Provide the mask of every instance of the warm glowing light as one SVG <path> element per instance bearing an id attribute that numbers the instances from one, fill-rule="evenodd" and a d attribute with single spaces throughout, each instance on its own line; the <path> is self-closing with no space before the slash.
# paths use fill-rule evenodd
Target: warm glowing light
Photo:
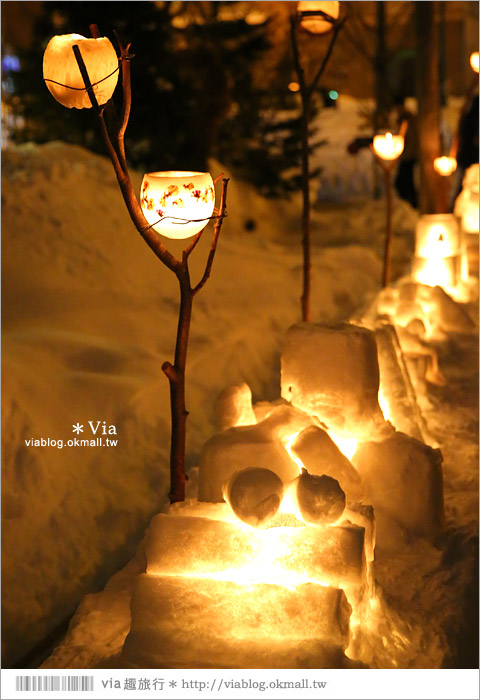
<path id="1" fill-rule="evenodd" d="M 300 90 L 300 86 L 298 82 L 293 81 L 289 83 L 288 88 L 291 92 L 297 92 Z"/>
<path id="2" fill-rule="evenodd" d="M 355 453 L 358 445 L 358 440 L 352 437 L 348 438 L 340 436 L 336 434 L 329 430 L 328 434 L 330 437 L 347 459 L 351 460 Z"/>
<path id="3" fill-rule="evenodd" d="M 213 181 L 210 173 L 173 171 L 145 173 L 141 189 L 141 206 L 148 223 L 161 235 L 174 239 L 184 239 L 195 235 L 204 229 L 213 213 L 215 197 Z"/>
<path id="4" fill-rule="evenodd" d="M 449 262 L 451 258 L 445 258 L 441 256 L 437 258 L 433 257 L 424 259 L 418 258 L 416 262 L 414 278 L 422 284 L 429 286 L 440 286 L 448 289 L 457 285 L 457 276 L 455 273 L 455 269 Z"/>
<path id="5" fill-rule="evenodd" d="M 373 143 L 373 148 L 376 155 L 381 159 L 389 161 L 397 159 L 402 153 L 404 149 L 404 137 L 398 134 L 394 136 L 390 131 L 385 134 L 378 134 L 374 136 Z"/>
<path id="6" fill-rule="evenodd" d="M 434 168 L 437 173 L 443 176 L 449 176 L 455 171 L 457 167 L 457 163 L 456 158 L 448 156 L 442 156 L 434 159 Z"/>
<path id="7" fill-rule="evenodd" d="M 89 39 L 77 34 L 55 36 L 50 40 L 46 48 L 43 59 L 43 75 L 47 88 L 55 99 L 66 107 L 79 109 L 91 107 L 91 103 L 73 51 L 73 46 L 78 45 L 90 79 L 97 100 L 100 105 L 105 104 L 111 97 L 115 89 L 118 78 L 118 59 L 114 48 L 108 38 Z"/>
<path id="8" fill-rule="evenodd" d="M 297 3 L 297 12 L 301 17 L 301 24 L 302 28 L 311 33 L 316 34 L 321 34 L 329 32 L 332 28 L 335 21 L 338 19 L 340 11 L 340 2 L 326 1 L 309 1 L 305 0 Z M 302 13 L 319 13 L 310 15 L 302 15 Z"/>
<path id="9" fill-rule="evenodd" d="M 477 73 L 479 73 L 479 53 L 478 51 L 471 53 L 470 60 L 470 64 L 472 69 Z"/>
<path id="10" fill-rule="evenodd" d="M 298 436 L 298 432 L 294 434 L 289 436 L 288 436 L 283 439 L 283 443 L 289 455 L 292 460 L 297 466 L 300 474 L 302 471 L 305 467 L 301 459 L 294 454 L 292 450 L 292 446 Z M 286 512 L 293 512 L 293 510 L 290 510 Z M 282 508 L 283 510 L 283 503 Z"/>
<path id="11" fill-rule="evenodd" d="M 390 416 L 391 416 L 389 405 L 387 400 L 384 394 L 380 388 L 378 395 L 378 402 L 382 411 L 384 417 L 386 421 L 390 420 Z"/>

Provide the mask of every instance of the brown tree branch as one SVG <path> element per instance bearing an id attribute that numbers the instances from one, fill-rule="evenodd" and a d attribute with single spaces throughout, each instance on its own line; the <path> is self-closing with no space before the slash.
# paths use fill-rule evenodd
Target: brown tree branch
<path id="1" fill-rule="evenodd" d="M 202 278 L 196 286 L 191 290 L 192 296 L 195 296 L 203 287 L 210 276 L 211 271 L 222 226 L 226 213 L 226 204 L 227 190 L 229 179 L 225 177 L 222 181 L 222 191 L 218 217 L 215 223 L 211 246 L 205 270 Z"/>

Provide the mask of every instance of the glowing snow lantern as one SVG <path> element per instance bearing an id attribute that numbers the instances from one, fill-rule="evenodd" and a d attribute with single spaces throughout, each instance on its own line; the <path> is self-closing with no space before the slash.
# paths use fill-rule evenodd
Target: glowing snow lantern
<path id="1" fill-rule="evenodd" d="M 394 135 L 390 132 L 386 132 L 388 133 L 375 135 L 373 141 L 373 148 L 376 155 L 383 160 L 391 161 L 397 159 L 402 153 L 404 149 L 404 137 L 398 134 Z"/>
<path id="2" fill-rule="evenodd" d="M 334 2 L 308 1 L 300 1 L 297 6 L 297 13 L 300 18 L 302 28 L 311 33 L 316 34 L 324 34 L 331 30 L 340 13 L 340 4 L 338 1 Z"/>
<path id="3" fill-rule="evenodd" d="M 213 212 L 215 197 L 213 181 L 210 173 L 173 171 L 146 173 L 142 182 L 140 203 L 145 217 L 154 230 L 166 237 L 174 239 L 184 239 L 198 234 L 207 224 Z"/>
<path id="4" fill-rule="evenodd" d="M 478 51 L 471 53 L 470 60 L 470 65 L 473 70 L 477 73 L 479 73 L 479 53 Z"/>
<path id="5" fill-rule="evenodd" d="M 442 176 L 448 177 L 455 171 L 457 167 L 457 163 L 456 158 L 448 156 L 442 156 L 434 159 L 434 168 L 437 173 Z"/>
<path id="6" fill-rule="evenodd" d="M 455 287 L 462 278 L 462 246 L 461 233 L 457 217 L 452 214 L 432 214 L 421 216 L 417 224 L 416 235 L 416 254 L 413 265 L 413 276 L 418 282 L 431 286 L 440 286 L 450 288 Z"/>
<path id="7" fill-rule="evenodd" d="M 91 104 L 73 49 L 73 45 L 78 45 L 90 79 L 98 104 L 103 105 L 112 97 L 118 78 L 118 60 L 116 52 L 109 39 L 105 37 L 97 38 L 86 38 L 78 34 L 56 35 L 49 42 L 44 53 L 43 64 L 43 75 L 48 89 L 54 98 L 63 105 L 69 108 L 90 108 Z"/>

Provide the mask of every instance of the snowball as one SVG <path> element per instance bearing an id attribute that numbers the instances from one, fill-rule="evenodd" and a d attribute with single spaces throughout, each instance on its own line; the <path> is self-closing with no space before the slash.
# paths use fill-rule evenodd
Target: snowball
<path id="1" fill-rule="evenodd" d="M 218 395 L 215 405 L 215 410 L 217 427 L 221 431 L 232 427 L 256 424 L 257 420 L 253 411 L 252 404 L 252 393 L 250 387 L 245 383 L 242 384 L 237 384 L 226 388 Z"/>
<path id="2" fill-rule="evenodd" d="M 351 463 L 338 448 L 326 431 L 312 425 L 300 433 L 293 443 L 291 448 L 294 455 L 299 458 L 309 473 L 316 476 L 326 475 L 337 480 L 344 491 L 349 501 L 361 499 L 363 491 L 361 480 L 359 475 Z"/>
<path id="3" fill-rule="evenodd" d="M 256 425 L 233 428 L 215 435 L 207 441 L 202 449 L 199 472 L 199 499 L 203 501 L 223 501 L 222 485 L 225 481 L 236 472 L 247 467 L 254 467 L 272 470 L 285 483 L 293 479 L 298 473 L 298 469 L 291 459 L 281 441 L 274 436 L 270 426 L 264 421 Z"/>
<path id="4" fill-rule="evenodd" d="M 362 477 L 366 487 L 369 499 L 375 510 L 384 513 L 393 519 L 410 533 L 421 535 L 434 535 L 440 531 L 443 524 L 443 481 L 441 464 L 442 458 L 440 450 L 432 448 L 413 438 L 399 432 L 382 442 L 367 442 L 359 445 L 352 461 Z"/>
<path id="5" fill-rule="evenodd" d="M 146 539 L 147 573 L 177 576 L 214 576 L 220 578 L 228 573 L 232 576 L 245 574 L 247 567 L 250 576 L 257 582 L 281 583 L 282 579 L 292 584 L 310 581 L 339 588 L 366 583 L 365 560 L 373 553 L 372 538 L 372 520 L 362 512 L 350 509 L 343 515 L 356 525 L 344 522 L 339 526 L 272 527 L 268 529 L 252 529 L 241 524 L 216 520 L 207 517 L 171 516 L 160 514 L 152 520 Z M 214 507 L 218 504 L 207 504 Z"/>
<path id="6" fill-rule="evenodd" d="M 301 474 L 292 482 L 288 486 L 288 492 L 294 503 L 297 516 L 307 523 L 325 525 L 336 522 L 342 514 L 345 508 L 345 494 L 337 480 L 328 476 L 318 476 L 309 474 L 305 468 Z"/>
<path id="7" fill-rule="evenodd" d="M 347 323 L 331 324 L 311 324 L 303 323 L 292 326 L 288 331 L 281 362 L 282 367 L 281 386 L 282 397 L 306 412 L 315 415 L 334 431 L 349 437 L 362 434 L 373 425 L 384 422 L 378 403 L 379 375 L 376 344 L 374 333 L 366 328 Z"/>
<path id="8" fill-rule="evenodd" d="M 342 591 L 309 583 L 291 589 L 273 584 L 240 585 L 234 582 L 192 577 L 153 576 L 145 574 L 137 578 L 131 601 L 132 625 L 121 655 L 124 666 L 146 668 L 269 668 L 316 667 L 325 665 L 325 654 L 332 656 L 331 647 L 347 648 L 349 638 L 349 620 L 351 609 Z"/>
<path id="9" fill-rule="evenodd" d="M 226 480 L 222 489 L 224 498 L 238 518 L 244 522 L 254 527 L 264 527 L 277 513 L 283 498 L 284 485 L 281 479 L 271 470 L 258 468 L 246 468 L 236 473 Z"/>

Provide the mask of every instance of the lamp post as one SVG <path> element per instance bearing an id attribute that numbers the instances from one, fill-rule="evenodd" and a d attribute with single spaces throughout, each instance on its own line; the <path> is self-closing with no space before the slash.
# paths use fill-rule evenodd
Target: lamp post
<path id="1" fill-rule="evenodd" d="M 309 187 L 309 123 L 311 115 L 311 107 L 313 94 L 325 69 L 333 49 L 338 34 L 346 19 L 338 22 L 340 2 L 310 2 L 304 1 L 298 3 L 296 11 L 291 17 L 291 39 L 294 67 L 301 99 L 301 175 L 303 206 L 302 213 L 303 280 L 301 302 L 302 320 L 306 322 L 310 321 L 311 272 L 310 196 Z M 316 35 L 321 35 L 333 30 L 333 34 L 325 55 L 310 85 L 306 83 L 305 73 L 300 57 L 297 34 L 300 29 Z"/>
<path id="2" fill-rule="evenodd" d="M 114 90 L 114 84 L 109 95 L 104 93 L 104 87 L 114 74 L 118 77 L 118 59 L 113 73 L 105 62 L 105 50 L 111 56 L 108 39 L 100 39 L 96 25 L 91 25 L 92 39 L 88 40 L 76 35 L 55 38 L 53 45 L 57 51 L 54 62 L 62 69 L 52 77 L 49 44 L 44 57 L 44 76 L 47 86 L 57 100 L 64 104 L 50 87 L 53 86 L 74 103 L 66 105 L 79 108 L 92 107 L 130 217 L 141 236 L 164 265 L 176 275 L 180 290 L 180 305 L 175 348 L 174 362 L 163 362 L 162 369 L 170 382 L 171 416 L 172 425 L 170 453 L 170 502 L 184 501 L 185 497 L 185 450 L 187 410 L 185 404 L 185 372 L 193 299 L 209 279 L 226 210 L 226 202 L 228 179 L 223 179 L 220 206 L 213 217 L 214 205 L 214 184 L 209 173 L 174 172 L 146 174 L 143 180 L 140 203 L 135 194 L 127 166 L 124 139 L 131 108 L 130 45 L 116 35 L 121 54 L 120 58 L 122 81 L 122 108 L 119 120 L 107 126 L 104 116 L 109 107 L 109 100 Z M 210 249 L 202 276 L 195 286 L 191 284 L 189 257 L 195 248 L 210 218 L 214 218 L 215 222 Z M 161 235 L 171 238 L 192 238 L 178 260 L 162 243 Z"/>
<path id="3" fill-rule="evenodd" d="M 373 141 L 372 148 L 383 171 L 385 180 L 386 204 L 386 230 L 382 276 L 382 287 L 387 287 L 390 281 L 391 269 L 391 249 L 393 234 L 393 197 L 392 174 L 397 160 L 404 150 L 404 136 L 400 134 L 395 135 L 390 132 L 386 132 L 388 133 L 375 135 Z"/>

